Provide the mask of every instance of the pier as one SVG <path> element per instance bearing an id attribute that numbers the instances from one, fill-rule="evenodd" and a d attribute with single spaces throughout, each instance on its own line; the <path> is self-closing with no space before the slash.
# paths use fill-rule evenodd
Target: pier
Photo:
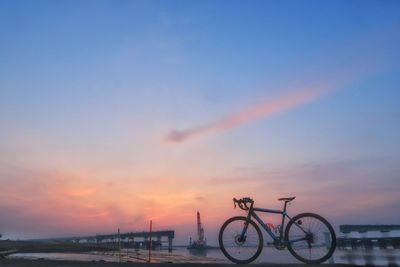
<path id="1" fill-rule="evenodd" d="M 390 234 L 394 231 L 400 231 L 400 225 L 340 225 L 340 231 L 344 236 L 337 238 L 337 246 L 340 248 L 357 248 L 372 249 L 373 247 L 377 247 L 382 249 L 391 248 L 397 249 L 400 248 L 400 236 L 393 236 Z"/>
<path id="2" fill-rule="evenodd" d="M 31 241 L 53 243 L 73 243 L 96 244 L 102 244 L 106 245 L 108 244 L 115 245 L 120 242 L 122 248 L 123 247 L 148 248 L 152 243 L 152 248 L 167 247 L 172 251 L 173 241 L 175 234 L 174 230 L 165 230 L 163 231 L 157 231 L 151 232 L 151 240 L 150 237 L 150 232 L 142 231 L 144 232 L 134 232 L 103 234 L 82 236 L 64 237 L 55 238 L 37 239 L 29 240 Z"/>
<path id="3" fill-rule="evenodd" d="M 340 257 L 346 262 L 350 264 L 375 266 L 373 265 L 399 266 L 400 258 L 398 251 L 400 248 L 400 225 L 342 225 L 339 227 L 342 236 L 337 238 L 337 248 L 344 254 Z"/>

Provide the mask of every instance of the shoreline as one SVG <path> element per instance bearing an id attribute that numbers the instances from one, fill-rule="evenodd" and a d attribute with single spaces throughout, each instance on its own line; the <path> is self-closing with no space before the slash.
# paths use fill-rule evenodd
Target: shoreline
<path id="1" fill-rule="evenodd" d="M 47 242 L 25 241 L 0 240 L 0 255 L 5 254 L 6 251 L 13 251 L 16 253 L 37 253 L 68 252 L 83 252 L 100 251 L 104 251 L 104 252 L 117 250 L 116 245 L 104 244 L 93 244 L 71 243 L 55 243 Z"/>
<path id="2" fill-rule="evenodd" d="M 110 267 L 119 267 L 124 266 L 139 267 L 143 267 L 151 265 L 151 267 L 169 267 L 173 266 L 180 267 L 214 267 L 212 266 L 221 267 L 227 267 L 238 266 L 237 264 L 229 263 L 155 263 L 131 262 L 114 262 L 94 261 L 88 262 L 82 261 L 52 260 L 36 259 L 38 260 L 22 259 L 0 259 L 0 266 L 9 267 L 95 267 L 99 266 Z M 284 264 L 268 263 L 264 263 L 260 264 L 240 265 L 243 266 L 256 266 L 277 267 L 290 266 L 294 267 L 299 266 L 307 266 L 301 263 L 297 264 Z M 330 267 L 347 266 L 351 266 L 353 265 L 339 264 L 321 264 L 319 265 L 306 265 L 309 266 L 321 266 Z"/>

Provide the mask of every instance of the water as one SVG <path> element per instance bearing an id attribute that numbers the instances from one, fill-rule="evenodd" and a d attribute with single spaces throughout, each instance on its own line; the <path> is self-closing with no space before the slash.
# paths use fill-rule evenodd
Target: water
<path id="1" fill-rule="evenodd" d="M 219 249 L 210 249 L 202 251 L 198 251 L 188 250 L 184 247 L 177 247 L 170 253 L 164 250 L 152 251 L 152 262 L 164 262 L 183 263 L 187 262 L 198 263 L 228 263 L 230 262 L 222 253 Z M 119 252 L 93 252 L 91 253 L 19 253 L 11 255 L 10 258 L 45 259 L 65 260 L 88 261 L 102 261 L 119 262 Z M 255 262 L 258 263 L 299 263 L 296 259 L 292 257 L 288 251 L 280 251 L 270 247 L 264 247 L 263 251 Z M 148 251 L 144 250 L 135 250 L 131 249 L 127 250 L 122 248 L 121 253 L 121 260 L 123 261 L 144 262 L 148 260 Z"/>
<path id="2" fill-rule="evenodd" d="M 278 250 L 272 247 L 264 247 L 263 250 L 259 256 L 254 262 L 255 263 L 299 263 L 299 261 L 294 258 L 287 250 Z M 219 249 L 209 249 L 211 250 L 204 251 L 205 255 L 203 253 L 203 257 L 211 258 L 219 260 L 225 262 L 230 262 L 222 253 Z M 193 256 L 194 253 L 191 251 L 186 250 L 188 249 L 184 249 L 178 252 L 180 253 Z"/>
<path id="3" fill-rule="evenodd" d="M 398 249 L 375 249 L 370 251 L 362 250 L 337 250 L 330 262 L 361 265 L 371 264 L 381 266 L 386 266 L 390 264 L 400 264 L 400 254 Z M 152 262 L 194 263 L 230 263 L 219 249 L 209 249 L 205 251 L 190 251 L 183 247 L 178 247 L 173 249 L 172 254 L 164 250 L 152 251 Z M 22 253 L 10 255 L 10 258 L 45 259 L 62 260 L 89 261 L 103 261 L 118 262 L 120 259 L 118 252 L 93 252 L 91 253 Z M 299 263 L 287 250 L 280 251 L 272 247 L 265 247 L 255 263 L 276 263 L 280 264 Z M 123 249 L 121 252 L 121 261 L 144 262 L 148 261 L 148 251 L 144 250 L 129 250 Z"/>
<path id="4" fill-rule="evenodd" d="M 84 261 L 108 261 L 113 262 L 118 261 L 118 257 L 110 255 L 106 255 L 102 253 L 93 252 L 91 253 L 19 253 L 8 256 L 8 258 L 13 258 L 36 259 L 42 259 L 61 260 Z"/>

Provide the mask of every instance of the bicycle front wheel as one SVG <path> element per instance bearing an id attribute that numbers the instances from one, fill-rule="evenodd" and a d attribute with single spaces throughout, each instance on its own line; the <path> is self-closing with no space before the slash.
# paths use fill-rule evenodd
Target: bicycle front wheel
<path id="1" fill-rule="evenodd" d="M 259 228 L 255 222 L 251 221 L 247 224 L 247 217 L 238 216 L 237 217 L 233 217 L 227 220 L 222 226 L 219 233 L 219 242 L 220 248 L 224 255 L 230 260 L 235 263 L 244 264 L 249 263 L 253 261 L 258 257 L 262 250 L 263 246 L 263 237 L 261 232 Z M 243 239 L 241 236 L 246 224 L 247 225 L 247 229 L 244 234 Z"/>
<path id="2" fill-rule="evenodd" d="M 285 231 L 285 235 L 288 249 L 293 256 L 304 263 L 313 264 L 322 263 L 331 257 L 336 247 L 336 236 L 333 228 L 327 220 L 317 214 L 309 213 L 303 213 L 298 215 L 297 215 L 290 220 Z"/>

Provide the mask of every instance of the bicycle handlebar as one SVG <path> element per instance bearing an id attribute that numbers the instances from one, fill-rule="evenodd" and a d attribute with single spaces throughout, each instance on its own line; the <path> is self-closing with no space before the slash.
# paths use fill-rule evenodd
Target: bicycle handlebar
<path id="1" fill-rule="evenodd" d="M 236 208 L 236 204 L 238 205 L 240 209 L 244 210 L 248 210 L 250 209 L 247 205 L 248 203 L 253 204 L 254 202 L 251 198 L 247 197 L 240 199 L 239 200 L 235 198 L 233 198 L 234 206 L 234 208 Z"/>

